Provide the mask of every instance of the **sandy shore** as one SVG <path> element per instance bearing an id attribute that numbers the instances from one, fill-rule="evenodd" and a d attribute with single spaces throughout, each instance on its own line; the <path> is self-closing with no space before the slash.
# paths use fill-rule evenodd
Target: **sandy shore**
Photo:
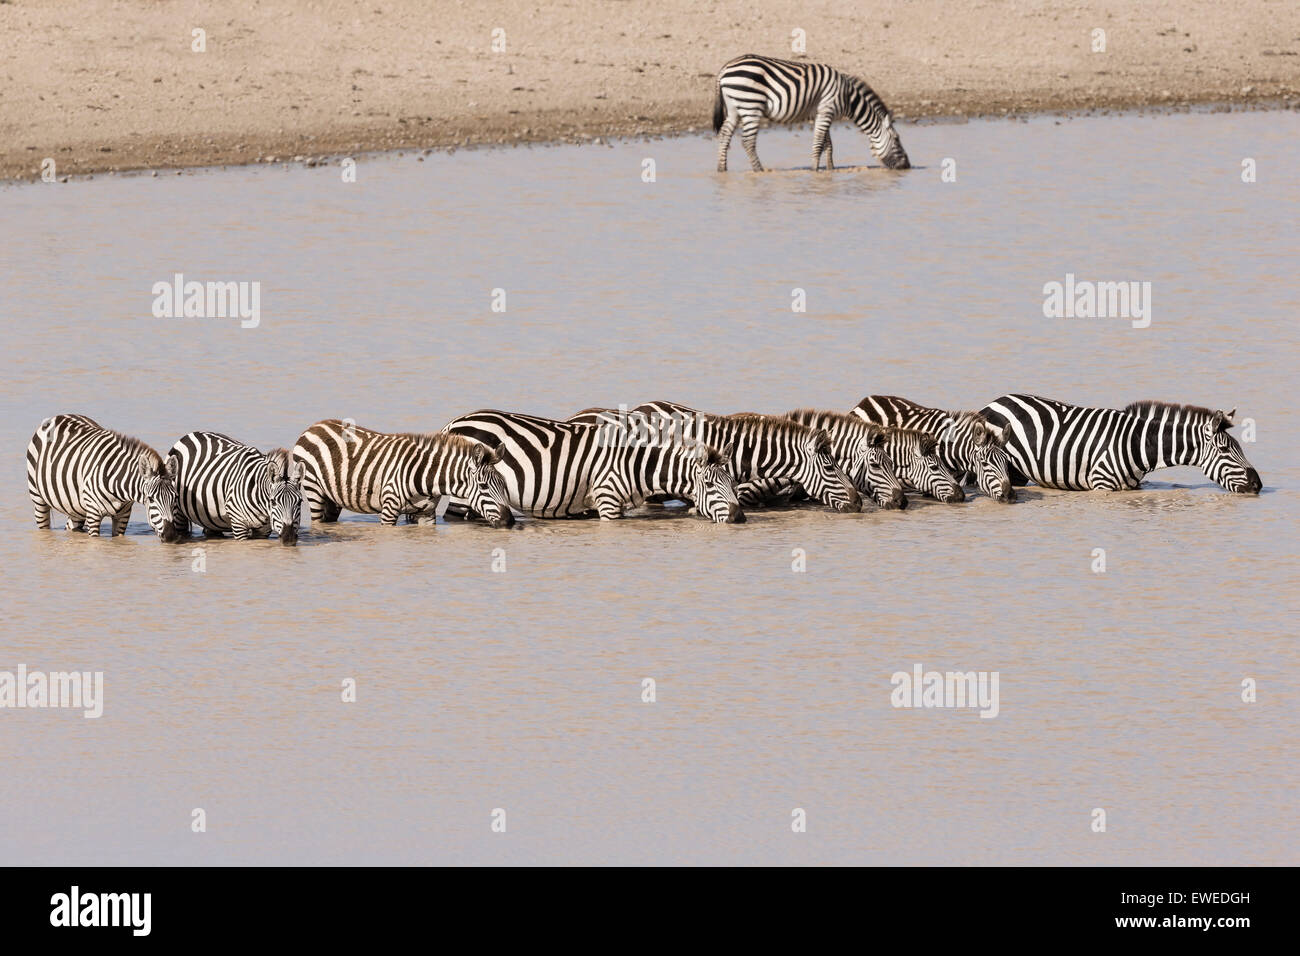
<path id="1" fill-rule="evenodd" d="M 903 120 L 923 116 L 1267 101 L 1300 108 L 1300 4 L 1293 0 L 1080 0 L 1074 3 L 912 0 L 857 3 L 780 0 L 587 0 L 536 4 L 512 0 L 432 0 L 185 2 L 126 0 L 0 0 L 0 178 L 37 178 L 43 158 L 54 158 L 58 177 L 108 170 L 241 163 L 400 148 L 558 140 L 682 131 L 709 127 L 715 72 L 728 57 L 745 51 L 791 56 L 792 30 L 805 31 L 807 56 L 865 76 Z M 205 30 L 206 51 L 193 52 L 193 30 Z M 1093 52 L 1094 30 L 1105 30 L 1105 52 Z M 504 52 L 493 52 L 494 30 L 504 30 Z"/>

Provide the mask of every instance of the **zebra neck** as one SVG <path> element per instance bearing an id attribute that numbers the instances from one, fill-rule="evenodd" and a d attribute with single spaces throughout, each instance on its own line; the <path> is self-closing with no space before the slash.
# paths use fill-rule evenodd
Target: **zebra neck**
<path id="1" fill-rule="evenodd" d="M 690 473 L 690 458 L 693 453 L 679 444 L 666 446 L 652 444 L 639 447 L 631 446 L 625 449 L 624 464 L 630 480 L 645 494 L 689 494 L 691 490 L 687 477 Z"/>
<path id="2" fill-rule="evenodd" d="M 1142 449 L 1143 453 L 1143 462 L 1148 471 L 1179 465 L 1197 465 L 1199 457 L 1199 448 L 1186 437 L 1186 423 L 1178 416 L 1171 415 L 1166 417 L 1152 416 L 1144 420 Z"/>

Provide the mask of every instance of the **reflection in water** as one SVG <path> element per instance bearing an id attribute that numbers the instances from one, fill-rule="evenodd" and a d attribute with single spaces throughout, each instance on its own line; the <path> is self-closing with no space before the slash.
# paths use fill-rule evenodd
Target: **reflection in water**
<path id="1" fill-rule="evenodd" d="M 707 137 L 585 148 L 502 150 L 362 161 L 351 185 L 334 168 L 245 170 L 0 188 L 4 219 L 25 252 L 0 278 L 8 494 L 0 500 L 7 617 L 0 666 L 105 671 L 105 716 L 26 710 L 0 715 L 10 773 L 0 779 L 0 858 L 22 863 L 309 862 L 1279 863 L 1296 861 L 1295 652 L 1297 424 L 1290 384 L 1295 357 L 1295 177 L 1240 184 L 1232 156 L 1285 170 L 1300 119 L 1288 112 L 922 126 L 906 132 L 918 168 L 900 174 L 873 167 L 865 142 L 838 143 L 842 159 L 869 164 L 817 176 L 806 170 L 808 139 L 772 129 L 763 138 L 774 173 L 716 175 Z M 916 502 L 907 512 L 834 515 L 812 505 L 752 514 L 747 525 L 713 526 L 677 508 L 648 508 L 621 522 L 525 522 L 506 532 L 467 522 L 384 528 L 367 515 L 304 531 L 297 549 L 227 540 L 161 545 L 138 510 L 126 538 L 96 540 L 33 528 L 20 465 L 33 426 L 54 411 L 81 411 L 166 449 L 183 432 L 211 427 L 263 448 L 289 444 L 307 423 L 336 415 L 387 430 L 432 430 L 472 408 L 498 407 L 562 417 L 588 405 L 668 399 L 715 411 L 850 407 L 871 392 L 972 409 L 1012 389 L 1107 406 L 1150 397 L 1237 408 L 1260 427 L 1247 453 L 1267 483 L 1258 500 L 1226 495 L 1189 468 L 1158 473 L 1145 489 L 1105 496 L 1023 488 L 1019 504 Z M 914 666 L 1001 672 L 1001 714 L 892 709 L 890 675 Z M 1153 282 L 1154 322 L 1043 319 L 1041 286 L 1065 275 Z M 261 281 L 263 322 L 151 318 L 151 285 L 179 271 L 198 280 Z M 493 807 L 508 808 L 508 841 L 488 830 Z M 789 839 L 793 806 L 809 811 L 808 833 Z M 1112 832 L 1089 832 L 1092 807 L 1107 807 Z M 1243 677 L 1260 681 L 1260 704 L 1240 702 Z M 192 808 L 206 808 L 209 833 L 189 833 Z M 658 182 L 640 181 L 643 157 L 656 158 Z M 507 312 L 490 311 L 493 289 L 506 290 Z M 657 703 L 641 702 L 644 678 L 656 680 Z M 792 289 L 805 290 L 807 312 L 791 312 Z M 341 702 L 343 680 L 357 681 L 357 702 Z M 955 159 L 956 182 L 941 181 L 943 158 Z"/>

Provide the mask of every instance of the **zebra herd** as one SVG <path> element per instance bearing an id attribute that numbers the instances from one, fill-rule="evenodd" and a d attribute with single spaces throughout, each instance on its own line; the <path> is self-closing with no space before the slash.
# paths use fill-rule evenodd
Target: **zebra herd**
<path id="1" fill-rule="evenodd" d="M 165 458 L 142 441 L 102 427 L 85 415 L 59 414 L 40 423 L 26 450 L 28 488 L 38 529 L 50 529 L 52 509 L 67 515 L 67 528 L 98 537 L 103 519 L 111 519 L 113 536 L 124 535 L 133 505 L 144 505 L 150 526 L 166 542 L 188 539 L 195 524 L 208 535 L 246 539 L 274 534 L 284 545 L 296 544 L 304 498 L 313 524 L 335 522 L 343 510 L 379 515 L 381 524 L 432 524 L 445 497 L 448 514 L 479 518 L 494 527 L 511 527 L 517 512 L 539 518 L 618 518 L 641 503 L 680 499 L 714 523 L 744 523 L 746 510 L 810 497 L 837 512 L 860 512 L 866 499 L 882 509 L 906 509 L 908 491 L 948 503 L 965 501 L 967 484 L 1000 503 L 1017 500 L 1016 487 L 1029 483 L 1067 490 L 1133 490 L 1152 470 L 1175 465 L 1195 466 L 1230 493 L 1259 494 L 1263 482 L 1230 432 L 1235 413 L 1147 400 L 1118 409 L 1081 407 L 1026 394 L 1008 394 L 977 412 L 949 412 L 893 396 L 867 396 L 846 414 L 801 408 L 781 416 L 755 413 L 712 414 L 671 402 L 583 410 L 565 421 L 486 409 L 455 418 L 438 433 L 382 433 L 332 418 L 302 431 L 293 448 L 262 451 L 217 432 L 194 431 L 178 439 Z"/>

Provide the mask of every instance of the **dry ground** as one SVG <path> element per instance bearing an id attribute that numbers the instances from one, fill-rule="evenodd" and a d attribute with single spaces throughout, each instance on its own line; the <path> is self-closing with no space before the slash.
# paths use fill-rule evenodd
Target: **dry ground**
<path id="1" fill-rule="evenodd" d="M 726 58 L 745 51 L 790 56 L 792 30 L 806 31 L 808 56 L 865 76 L 901 117 L 1158 105 L 1277 102 L 1300 107 L 1300 3 L 1295 0 L 1081 0 L 1073 3 L 934 0 L 655 0 L 566 0 L 542 4 L 509 0 L 240 1 L 0 0 L 0 178 L 34 177 L 44 157 L 55 158 L 58 174 L 232 163 L 394 148 L 569 139 L 701 129 L 709 125 L 715 73 Z M 193 29 L 206 30 L 206 52 L 191 51 Z M 1105 30 L 1106 52 L 1091 50 L 1094 29 Z M 505 30 L 505 52 L 492 52 L 493 30 Z"/>

